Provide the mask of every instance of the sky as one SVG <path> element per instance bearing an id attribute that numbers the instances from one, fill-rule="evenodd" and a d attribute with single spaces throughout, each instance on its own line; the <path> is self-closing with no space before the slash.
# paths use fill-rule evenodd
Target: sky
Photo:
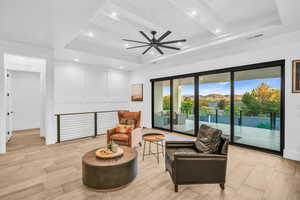
<path id="1" fill-rule="evenodd" d="M 267 78 L 269 79 L 249 80 L 235 81 L 235 94 L 236 94 L 240 95 L 250 91 L 253 89 L 258 87 L 261 83 L 265 83 L 275 89 L 280 89 L 280 78 Z M 216 94 L 229 95 L 230 93 L 230 82 L 222 82 L 220 83 L 210 83 L 200 84 L 199 87 L 199 94 L 204 96 L 210 94 Z M 182 95 L 186 96 L 189 95 L 194 95 L 194 86 L 192 85 L 183 85 L 182 88 Z M 165 85 L 163 91 L 164 95 L 164 96 L 170 94 L 170 87 Z"/>

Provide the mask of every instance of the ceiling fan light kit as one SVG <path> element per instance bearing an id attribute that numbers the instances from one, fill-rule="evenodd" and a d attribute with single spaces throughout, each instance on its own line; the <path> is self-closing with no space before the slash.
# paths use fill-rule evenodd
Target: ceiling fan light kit
<path id="1" fill-rule="evenodd" d="M 125 48 L 128 49 L 142 48 L 147 47 L 142 54 L 146 54 L 151 48 L 155 48 L 162 56 L 164 53 L 161 49 L 161 48 L 165 48 L 175 50 L 180 50 L 180 48 L 171 46 L 168 45 L 176 43 L 186 42 L 186 39 L 184 39 L 168 41 L 163 42 L 163 41 L 167 36 L 171 34 L 171 31 L 167 31 L 159 37 L 157 38 L 156 36 L 157 32 L 155 31 L 151 31 L 152 38 L 151 38 L 146 34 L 142 31 L 139 31 L 143 36 L 146 40 L 146 42 L 127 39 L 123 39 L 124 41 L 136 43 L 141 44 L 141 45 L 131 47 Z"/>

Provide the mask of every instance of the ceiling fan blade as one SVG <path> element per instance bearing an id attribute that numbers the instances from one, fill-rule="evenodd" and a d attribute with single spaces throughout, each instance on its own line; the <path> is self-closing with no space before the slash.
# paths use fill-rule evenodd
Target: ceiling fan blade
<path id="1" fill-rule="evenodd" d="M 159 37 L 157 41 L 160 42 L 161 41 L 170 34 L 171 34 L 171 31 L 168 30 L 168 31 L 164 33 L 164 34 L 160 36 L 160 39 Z"/>
<path id="2" fill-rule="evenodd" d="M 168 44 L 182 42 L 186 42 L 186 39 L 181 39 L 183 40 L 176 40 L 170 41 L 162 42 L 159 44 Z"/>
<path id="3" fill-rule="evenodd" d="M 146 44 L 148 45 L 143 45 L 131 47 L 125 48 L 128 49 L 140 48 L 143 47 L 150 46 L 150 44 Z"/>
<path id="4" fill-rule="evenodd" d="M 151 44 L 152 40 L 142 31 L 139 31 Z"/>
<path id="5" fill-rule="evenodd" d="M 148 47 L 142 54 L 144 54 L 148 52 L 152 47 L 152 46 Z"/>
<path id="6" fill-rule="evenodd" d="M 180 50 L 180 48 L 174 47 L 163 45 L 160 44 L 159 46 L 165 48 L 176 50 Z"/>
<path id="7" fill-rule="evenodd" d="M 158 47 L 156 46 L 153 47 L 162 55 L 164 54 L 162 50 Z"/>
<path id="8" fill-rule="evenodd" d="M 124 41 L 132 42 L 144 44 L 148 44 L 150 43 L 139 41 L 126 39 L 121 39 Z"/>

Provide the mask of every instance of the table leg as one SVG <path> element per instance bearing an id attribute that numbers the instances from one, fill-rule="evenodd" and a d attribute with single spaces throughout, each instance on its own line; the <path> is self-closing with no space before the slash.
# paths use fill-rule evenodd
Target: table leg
<path id="1" fill-rule="evenodd" d="M 145 151 L 146 141 L 144 141 L 143 154 L 143 159 L 144 161 Z"/>
<path id="2" fill-rule="evenodd" d="M 155 143 L 157 144 L 157 160 L 159 164 L 159 149 L 158 145 L 159 147 L 159 142 Z"/>
<path id="3" fill-rule="evenodd" d="M 161 142 L 162 150 L 162 154 L 164 158 L 164 150 L 163 139 Z"/>
<path id="4" fill-rule="evenodd" d="M 151 155 L 151 142 L 149 142 L 149 155 Z"/>

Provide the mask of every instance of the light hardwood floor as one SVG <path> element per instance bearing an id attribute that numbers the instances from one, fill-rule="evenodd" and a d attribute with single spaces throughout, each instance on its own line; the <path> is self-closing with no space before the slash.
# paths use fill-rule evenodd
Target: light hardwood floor
<path id="1" fill-rule="evenodd" d="M 83 186 L 81 180 L 81 158 L 84 153 L 88 151 L 99 147 L 105 145 L 106 137 L 101 135 L 96 138 L 89 138 L 72 141 L 46 146 L 38 135 L 38 131 L 27 131 L 14 134 L 12 139 L 8 144 L 8 153 L 0 156 L 0 199 L 3 200 L 62 200 L 66 199 L 75 200 L 119 200 L 129 200 L 133 199 L 152 200 L 158 199 L 163 200 L 167 199 L 178 200 L 182 199 L 187 200 L 194 200 L 198 199 L 205 200 L 211 199 L 212 200 L 224 199 L 233 200 L 256 200 L 260 199 L 271 200 L 300 200 L 300 163 L 269 154 L 246 149 L 230 145 L 227 179 L 225 191 L 221 191 L 218 184 L 208 185 L 193 185 L 179 186 L 179 192 L 175 194 L 173 185 L 169 176 L 165 171 L 163 161 L 158 165 L 154 157 L 146 157 L 144 162 L 141 159 L 141 149 L 139 149 L 139 170 L 137 178 L 127 187 L 119 191 L 103 193 L 94 191 Z"/>

